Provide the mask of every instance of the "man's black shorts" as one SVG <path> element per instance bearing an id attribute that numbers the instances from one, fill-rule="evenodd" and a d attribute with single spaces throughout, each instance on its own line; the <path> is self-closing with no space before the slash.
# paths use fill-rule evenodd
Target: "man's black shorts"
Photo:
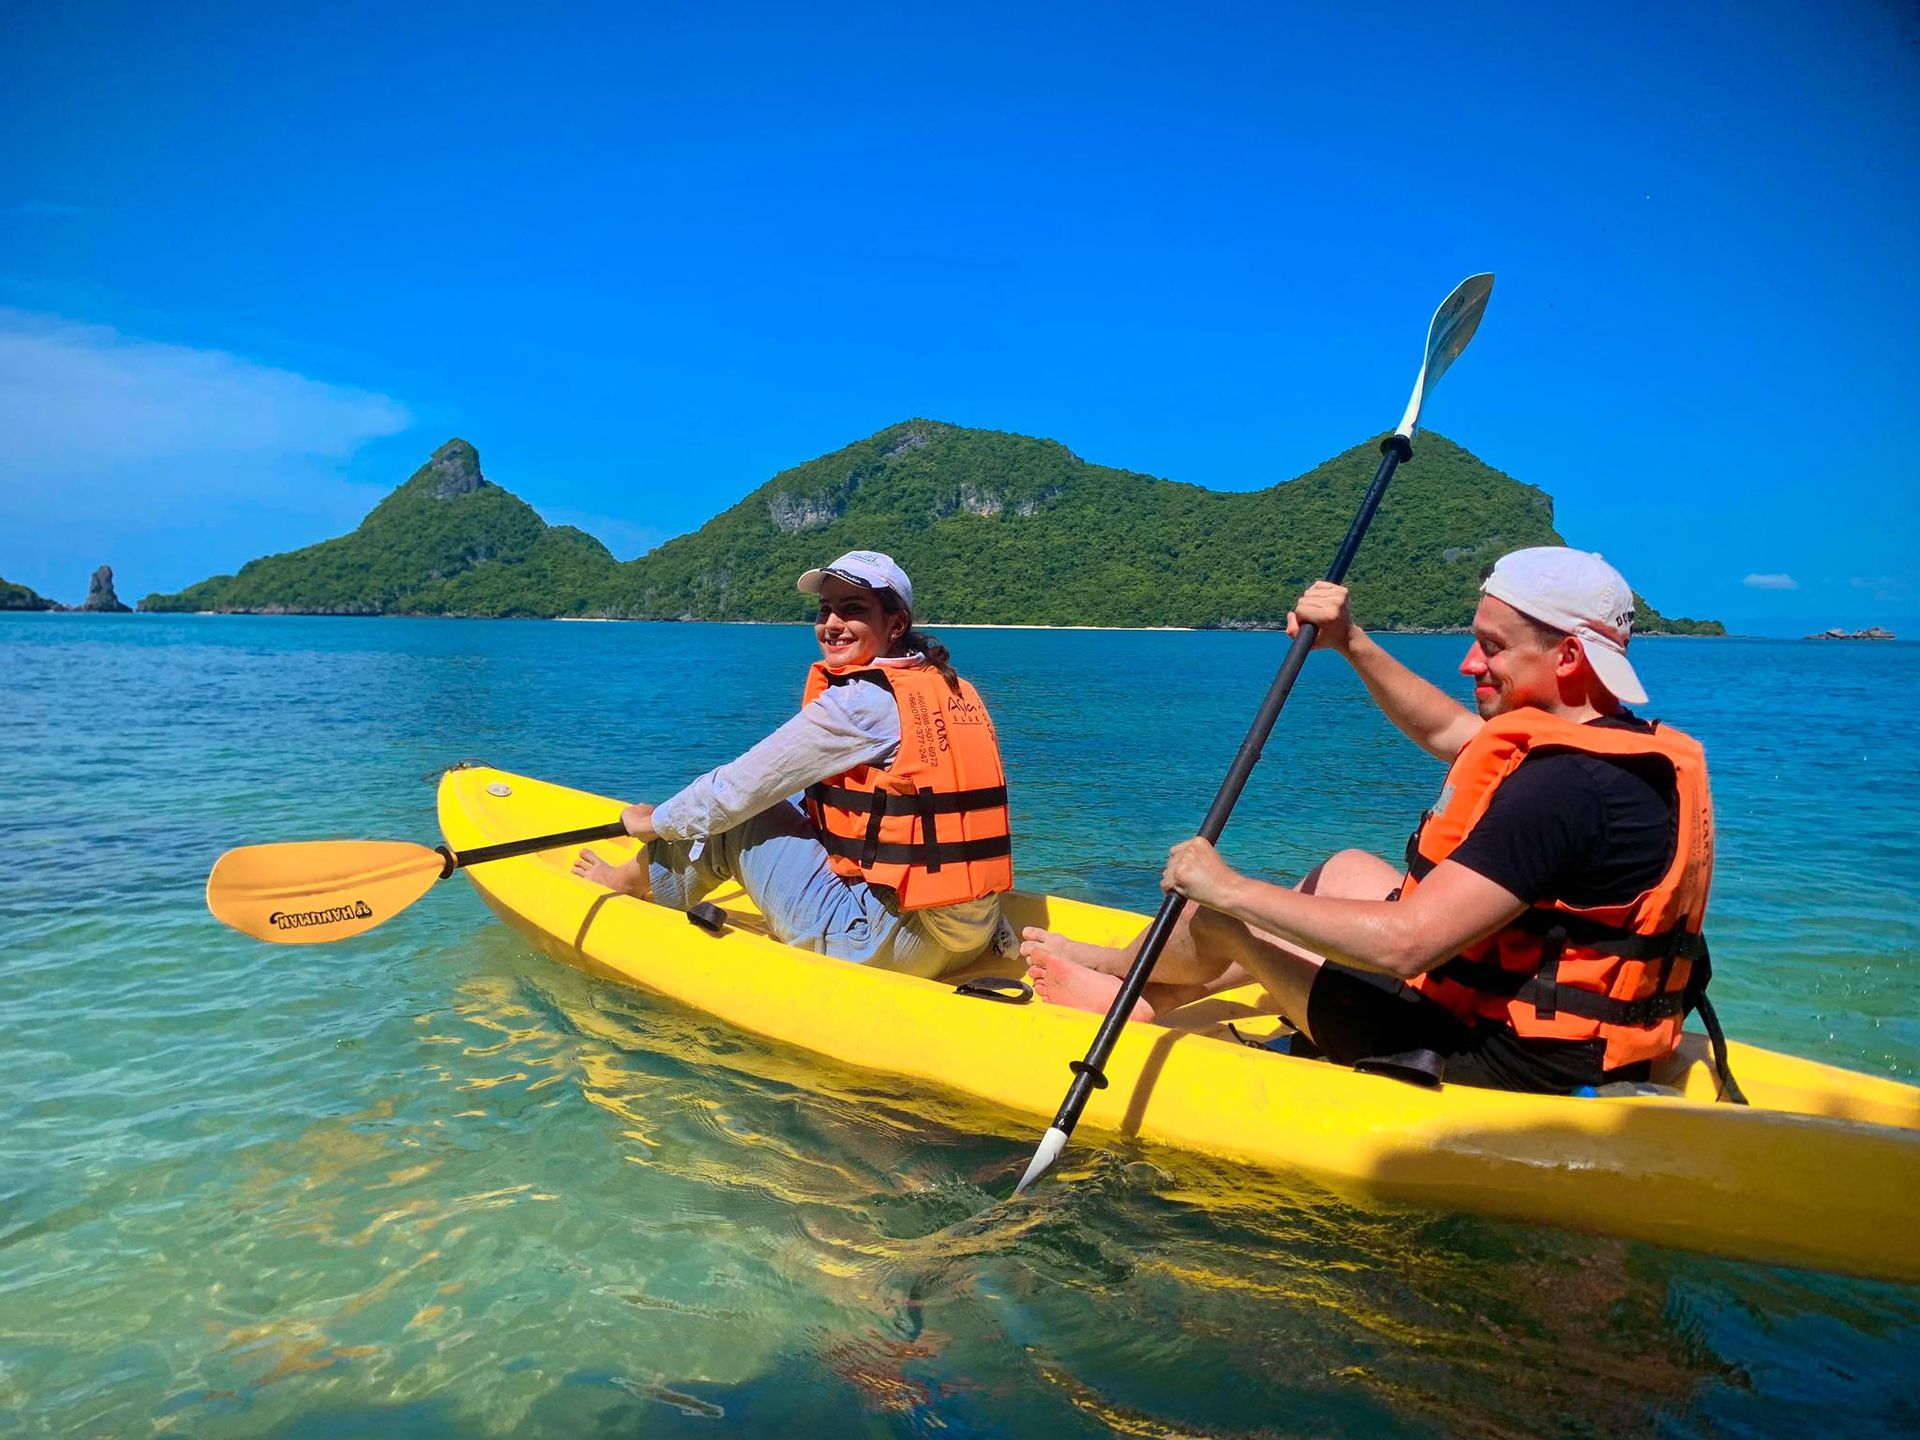
<path id="1" fill-rule="evenodd" d="M 1425 1049 L 1437 1053 L 1443 1061 L 1442 1080 L 1447 1083 L 1532 1092 L 1565 1093 L 1586 1086 L 1646 1077 L 1645 1064 L 1605 1071 L 1603 1042 L 1523 1039 L 1502 1025 L 1471 1025 L 1396 978 L 1326 962 L 1309 993 L 1306 1027 L 1317 1048 L 1332 1062 L 1348 1066 L 1365 1059 Z"/>

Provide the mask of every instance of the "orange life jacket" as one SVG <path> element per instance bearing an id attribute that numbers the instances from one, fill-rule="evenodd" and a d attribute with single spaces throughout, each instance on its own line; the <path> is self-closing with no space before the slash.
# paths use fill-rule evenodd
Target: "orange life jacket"
<path id="1" fill-rule="evenodd" d="M 891 691 L 899 711 L 902 741 L 891 769 L 865 764 L 808 787 L 807 807 L 837 874 L 895 890 L 902 911 L 962 903 L 1012 888 L 1011 835 L 1005 778 L 992 720 L 976 689 L 962 678 L 956 689 L 932 666 L 862 666 L 831 668 L 816 661 L 809 672 L 803 704 L 858 675 Z"/>
<path id="2" fill-rule="evenodd" d="M 1707 949 L 1701 933 L 1713 865 L 1713 819 L 1704 752 L 1692 737 L 1657 723 L 1651 732 L 1581 724 L 1528 707 L 1488 720 L 1455 758 L 1439 800 L 1410 840 L 1403 900 L 1435 866 L 1448 858 L 1484 814 L 1500 784 L 1531 754 L 1565 749 L 1605 757 L 1657 756 L 1673 767 L 1677 810 L 1675 857 L 1660 880 L 1628 904 L 1579 908 L 1556 901 L 1537 902 L 1514 922 L 1412 982 L 1419 990 L 1463 1019 L 1502 1022 L 1521 1037 L 1561 1040 L 1605 1040 L 1603 1066 L 1609 1070 L 1666 1056 L 1677 1046 L 1686 1011 L 1705 987 Z"/>

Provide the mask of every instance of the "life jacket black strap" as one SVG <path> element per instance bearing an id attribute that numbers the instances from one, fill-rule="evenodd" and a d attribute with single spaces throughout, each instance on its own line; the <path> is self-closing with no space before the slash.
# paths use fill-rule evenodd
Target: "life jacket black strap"
<path id="1" fill-rule="evenodd" d="M 807 788 L 808 797 L 823 806 L 860 813 L 878 813 L 884 816 L 925 816 L 997 809 L 1008 805 L 1008 791 L 1005 785 L 955 791 L 922 790 L 913 794 L 897 794 L 883 790 L 863 791 L 816 782 Z"/>
<path id="2" fill-rule="evenodd" d="M 864 839 L 860 864 L 864 866 L 873 866 L 879 848 L 886 809 L 883 792 L 877 790 L 871 793 L 871 805 L 868 823 Z"/>
<path id="3" fill-rule="evenodd" d="M 1685 1013 L 1690 1007 L 1688 994 L 1681 992 L 1660 993 L 1637 1001 L 1623 1000 L 1560 984 L 1557 976 L 1544 966 L 1540 972 L 1531 975 L 1470 962 L 1457 956 L 1435 969 L 1434 975 L 1479 991 L 1531 1004 L 1542 1019 L 1550 1019 L 1560 1012 L 1608 1024 L 1644 1028 Z"/>
<path id="4" fill-rule="evenodd" d="M 926 853 L 925 868 L 929 874 L 937 873 L 941 867 L 941 844 L 935 819 L 936 812 L 932 803 L 938 798 L 935 792 L 923 788 L 914 798 L 919 802 L 917 808 L 921 818 L 921 832 Z"/>
<path id="5" fill-rule="evenodd" d="M 1544 907 L 1532 907 L 1512 922 L 1513 927 L 1548 939 L 1557 931 L 1563 936 L 1562 943 L 1623 959 L 1649 961 L 1696 960 L 1706 954 L 1706 942 L 1700 934 L 1680 927 L 1653 935 L 1644 935 L 1573 913 Z"/>
<path id="6" fill-rule="evenodd" d="M 1539 1010 L 1542 999 L 1549 999 L 1555 1010 L 1606 1024 L 1635 1028 L 1649 1028 L 1666 1020 L 1684 1015 L 1688 1007 L 1685 995 L 1677 993 L 1658 994 L 1635 1001 L 1626 1001 L 1567 987 L 1559 987 L 1535 977 L 1521 987 L 1515 998 L 1535 1005 L 1536 1011 L 1547 1019 L 1553 1012 Z"/>
<path id="7" fill-rule="evenodd" d="M 818 838 L 829 854 L 851 859 L 866 869 L 877 864 L 914 866 L 933 869 L 935 862 L 953 864 L 1011 856 L 1011 837 L 1006 835 L 960 841 L 897 843 L 872 842 L 844 837 L 822 830 Z"/>
<path id="8" fill-rule="evenodd" d="M 1727 1041 L 1713 1006 L 1706 993 L 1712 976 L 1711 958 L 1703 946 L 1702 952 L 1690 975 L 1686 991 L 1686 998 L 1689 1009 L 1697 1011 L 1707 1033 L 1716 1071 L 1721 1082 L 1722 1093 L 1731 1104 L 1748 1105 L 1748 1100 L 1731 1071 Z"/>

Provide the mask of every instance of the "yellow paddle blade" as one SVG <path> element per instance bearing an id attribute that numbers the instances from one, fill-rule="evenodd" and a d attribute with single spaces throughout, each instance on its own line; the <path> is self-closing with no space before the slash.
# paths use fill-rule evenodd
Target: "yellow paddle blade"
<path id="1" fill-rule="evenodd" d="M 323 943 L 361 934 L 383 923 L 419 898 L 441 877 L 445 859 L 437 851 L 412 843 L 349 840 L 280 843 L 244 847 L 225 852 L 215 864 L 207 884 L 207 904 L 213 915 L 228 926 L 261 940 L 283 944 Z"/>

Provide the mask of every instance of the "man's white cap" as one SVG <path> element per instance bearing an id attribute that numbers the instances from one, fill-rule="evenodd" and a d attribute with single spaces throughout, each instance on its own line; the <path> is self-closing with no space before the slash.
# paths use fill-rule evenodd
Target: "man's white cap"
<path id="1" fill-rule="evenodd" d="M 843 554 L 826 567 L 807 570 L 798 580 L 797 587 L 801 593 L 819 594 L 825 579 L 830 576 L 870 589 L 889 589 L 898 595 L 907 611 L 914 609 L 911 583 L 906 574 L 889 555 L 878 552 L 857 550 Z"/>
<path id="2" fill-rule="evenodd" d="M 1499 559 L 1481 587 L 1483 593 L 1503 601 L 1534 620 L 1578 637 L 1597 678 L 1615 698 L 1629 705 L 1647 703 L 1647 695 L 1626 654 L 1634 616 L 1634 596 L 1624 577 L 1598 554 L 1567 547 L 1535 547 L 1515 551 Z"/>

